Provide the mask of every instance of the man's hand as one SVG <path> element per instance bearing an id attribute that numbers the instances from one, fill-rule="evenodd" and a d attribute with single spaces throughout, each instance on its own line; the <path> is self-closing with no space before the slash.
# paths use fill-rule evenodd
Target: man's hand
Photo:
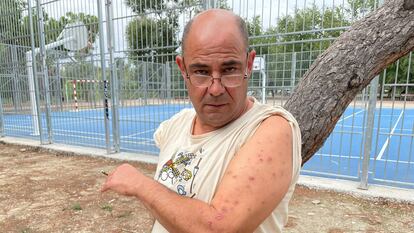
<path id="1" fill-rule="evenodd" d="M 109 174 L 106 181 L 101 188 L 101 192 L 104 192 L 108 190 L 111 190 L 123 195 L 132 196 L 137 194 L 137 192 L 141 186 L 142 180 L 147 177 L 144 175 L 131 165 L 127 164 L 123 164 L 119 166 L 113 171 Z"/>

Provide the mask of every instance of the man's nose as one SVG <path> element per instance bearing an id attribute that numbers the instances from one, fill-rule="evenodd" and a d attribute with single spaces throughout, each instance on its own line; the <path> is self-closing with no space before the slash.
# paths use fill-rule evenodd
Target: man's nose
<path id="1" fill-rule="evenodd" d="M 223 94 L 226 90 L 224 86 L 222 85 L 220 75 L 213 75 L 212 78 L 212 82 L 209 88 L 208 89 L 209 94 L 213 96 L 219 96 Z"/>

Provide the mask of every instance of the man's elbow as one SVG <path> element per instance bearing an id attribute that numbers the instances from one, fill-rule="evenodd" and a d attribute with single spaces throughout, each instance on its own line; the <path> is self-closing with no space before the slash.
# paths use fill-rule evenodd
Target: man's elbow
<path id="1" fill-rule="evenodd" d="M 251 233 L 255 230 L 254 229 L 250 229 L 248 226 L 244 226 L 244 224 L 238 223 L 235 219 L 230 216 L 226 216 L 220 213 L 216 213 L 212 218 L 207 218 L 204 223 L 204 229 L 200 232 L 211 233 Z"/>

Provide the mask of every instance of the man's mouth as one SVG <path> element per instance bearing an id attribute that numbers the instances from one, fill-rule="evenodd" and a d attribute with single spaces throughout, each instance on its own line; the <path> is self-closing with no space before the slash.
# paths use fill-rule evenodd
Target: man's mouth
<path id="1" fill-rule="evenodd" d="M 219 104 L 213 103 L 215 104 L 206 104 L 206 106 L 211 107 L 217 108 L 225 106 L 227 104 Z"/>

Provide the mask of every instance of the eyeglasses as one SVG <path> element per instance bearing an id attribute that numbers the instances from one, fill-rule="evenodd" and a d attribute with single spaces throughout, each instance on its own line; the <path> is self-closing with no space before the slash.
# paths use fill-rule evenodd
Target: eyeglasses
<path id="1" fill-rule="evenodd" d="M 244 74 L 240 73 L 238 74 L 225 74 L 218 78 L 215 78 L 210 75 L 196 74 L 187 75 L 187 77 L 190 81 L 191 84 L 197 87 L 209 87 L 213 84 L 213 80 L 215 79 L 219 79 L 221 83 L 224 87 L 236 87 L 240 86 L 243 82 L 243 80 L 247 78 L 247 74 Z"/>
<path id="2" fill-rule="evenodd" d="M 247 72 L 247 68 L 246 66 L 246 70 L 243 75 L 243 73 L 241 70 L 233 68 L 228 68 L 230 69 L 224 71 L 224 74 L 217 78 L 215 78 L 211 75 L 207 74 L 203 74 L 204 71 L 196 71 L 195 73 L 189 74 L 185 68 L 187 78 L 193 86 L 202 88 L 209 87 L 213 84 L 214 80 L 215 79 L 219 79 L 221 83 L 222 86 L 231 88 L 240 86 L 243 82 L 243 80 L 248 78 Z M 184 66 L 185 67 L 185 63 Z"/>

